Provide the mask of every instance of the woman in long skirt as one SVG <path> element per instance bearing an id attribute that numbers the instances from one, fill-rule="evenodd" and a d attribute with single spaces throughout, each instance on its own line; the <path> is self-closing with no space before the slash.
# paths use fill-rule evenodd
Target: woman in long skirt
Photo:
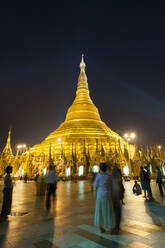
<path id="1" fill-rule="evenodd" d="M 107 164 L 105 163 L 101 163 L 100 166 L 100 173 L 98 173 L 96 177 L 93 186 L 98 189 L 97 190 L 96 206 L 95 211 L 94 224 L 99 227 L 101 232 L 109 231 L 112 232 L 115 226 L 115 218 L 112 200 L 112 194 L 111 189 L 112 185 L 111 176 L 108 172 L 107 174 Z"/>

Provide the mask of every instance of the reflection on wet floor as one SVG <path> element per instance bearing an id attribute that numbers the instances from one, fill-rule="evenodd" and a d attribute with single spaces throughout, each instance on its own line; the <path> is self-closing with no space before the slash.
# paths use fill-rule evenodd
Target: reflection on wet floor
<path id="1" fill-rule="evenodd" d="M 12 212 L 11 211 L 10 216 L 23 216 L 29 213 L 27 212 Z"/>
<path id="2" fill-rule="evenodd" d="M 65 182 L 66 186 L 66 192 L 67 196 L 70 196 L 70 183 L 71 185 L 70 181 L 66 181 L 68 182 Z"/>
<path id="3" fill-rule="evenodd" d="M 0 224 L 0 248 L 32 248 L 36 247 L 45 248 L 53 247 L 64 248 L 82 248 L 87 247 L 92 248 L 111 247 L 115 248 L 118 247 L 129 248 L 133 247 L 142 248 L 146 247 L 159 248 L 165 247 L 164 235 L 165 227 L 165 199 L 160 197 L 158 193 L 158 189 L 153 181 L 152 186 L 155 201 L 151 202 L 144 199 L 142 195 L 136 196 L 132 194 L 132 186 L 133 182 L 125 182 L 125 204 L 123 207 L 123 219 L 121 225 L 121 232 L 119 236 L 104 234 L 100 234 L 99 229 L 93 225 L 93 218 L 95 206 L 95 193 L 91 191 L 91 185 L 89 181 L 65 182 L 58 182 L 56 201 L 48 213 L 45 208 L 45 196 L 36 196 L 36 186 L 34 182 L 25 183 L 21 181 L 17 181 L 13 192 L 13 197 L 12 214 L 7 222 Z M 0 209 L 2 202 L 2 182 L 0 182 Z"/>
<path id="4" fill-rule="evenodd" d="M 78 182 L 79 186 L 78 184 L 79 191 L 78 196 L 79 194 L 79 199 L 82 200 L 84 200 L 84 196 L 85 198 L 84 193 L 84 186 L 85 182 L 83 181 Z"/>

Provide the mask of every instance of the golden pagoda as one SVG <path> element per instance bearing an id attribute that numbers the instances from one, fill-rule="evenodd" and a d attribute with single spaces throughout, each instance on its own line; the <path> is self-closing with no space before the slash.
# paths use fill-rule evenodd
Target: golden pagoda
<path id="1" fill-rule="evenodd" d="M 9 129 L 7 141 L 5 146 L 0 156 L 0 175 L 3 175 L 4 173 L 5 168 L 9 165 L 14 161 L 14 157 L 11 147 L 11 129 Z"/>
<path id="2" fill-rule="evenodd" d="M 102 162 L 107 162 L 110 166 L 116 163 L 120 164 L 123 175 L 128 176 L 138 176 L 139 174 L 140 165 L 148 165 L 152 174 L 155 172 L 156 165 L 160 165 L 165 176 L 165 152 L 160 150 L 159 146 L 155 146 L 149 151 L 147 147 L 147 155 L 141 147 L 141 150 L 135 145 L 130 144 L 109 128 L 101 119 L 97 108 L 91 99 L 90 96 L 85 68 L 86 67 L 83 56 L 80 65 L 80 73 L 78 80 L 76 95 L 75 99 L 67 112 L 65 120 L 56 130 L 49 134 L 47 138 L 38 144 L 30 148 L 21 154 L 17 152 L 16 156 L 13 155 L 11 147 L 11 130 L 9 130 L 7 141 L 5 147 L 0 155 L 0 175 L 4 175 L 5 169 L 11 163 L 13 167 L 13 175 L 22 176 L 26 173 L 29 177 L 37 174 L 38 173 L 45 175 L 47 169 L 51 165 L 55 165 L 60 175 L 65 176 L 84 176 L 88 175 L 91 171 L 98 172 L 98 165 Z"/>
<path id="3" fill-rule="evenodd" d="M 111 148 L 112 151 L 120 143 L 120 147 L 124 147 L 125 141 L 116 133 L 111 130 L 101 119 L 97 108 L 94 104 L 90 97 L 86 73 L 85 72 L 85 67 L 86 67 L 83 56 L 80 64 L 80 74 L 78 80 L 76 95 L 75 99 L 72 104 L 69 108 L 67 112 L 65 120 L 56 130 L 49 134 L 47 138 L 43 142 L 32 147 L 29 151 L 32 155 L 37 164 L 40 160 L 41 154 L 44 154 L 48 159 L 49 154 L 49 150 L 50 144 L 52 148 L 51 153 L 53 160 L 56 165 L 63 173 L 74 174 L 82 174 L 78 172 L 81 165 L 81 173 L 87 175 L 92 170 L 94 166 L 98 165 L 102 161 L 107 161 L 107 157 Z"/>
<path id="4" fill-rule="evenodd" d="M 3 150 L 1 155 L 2 155 L 6 156 L 11 157 L 9 156 L 14 157 L 12 152 L 11 145 L 11 129 L 9 129 L 7 141 L 5 146 Z"/>

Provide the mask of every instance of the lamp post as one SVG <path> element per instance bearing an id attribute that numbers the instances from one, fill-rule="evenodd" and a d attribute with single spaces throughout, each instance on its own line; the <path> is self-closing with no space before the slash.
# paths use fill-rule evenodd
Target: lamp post
<path id="1" fill-rule="evenodd" d="M 162 147 L 161 145 L 158 145 L 159 153 Z"/>
<path id="2" fill-rule="evenodd" d="M 129 133 L 125 133 L 124 136 L 124 137 L 127 141 L 128 142 L 133 141 L 131 140 L 135 140 L 136 136 L 137 135 L 133 132 Z"/>
<path id="3" fill-rule="evenodd" d="M 24 152 L 26 148 L 26 144 L 19 144 L 18 146 L 17 144 L 18 155 L 20 151 L 20 154 L 22 152 L 23 153 Z"/>
<path id="4" fill-rule="evenodd" d="M 159 156 L 160 166 L 162 170 L 162 166 L 161 155 L 161 151 L 162 147 L 163 146 L 159 145 L 157 147 L 159 151 Z"/>
<path id="5" fill-rule="evenodd" d="M 124 135 L 124 139 L 125 139 L 127 143 L 128 157 L 128 162 L 129 172 L 126 173 L 130 173 L 128 174 L 132 175 L 132 169 L 130 155 L 130 144 L 127 142 L 130 142 L 134 140 L 135 140 L 136 136 L 137 135 L 133 132 L 129 133 L 125 133 Z"/>

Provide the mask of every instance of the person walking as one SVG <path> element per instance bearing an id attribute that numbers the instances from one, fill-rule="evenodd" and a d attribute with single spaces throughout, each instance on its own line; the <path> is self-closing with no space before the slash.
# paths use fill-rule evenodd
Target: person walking
<path id="1" fill-rule="evenodd" d="M 114 232 L 113 231 L 113 230 L 115 226 L 115 218 L 113 206 L 112 197 L 112 181 L 111 176 L 108 172 L 107 174 L 107 164 L 105 163 L 100 163 L 100 173 L 98 173 L 96 177 L 93 185 L 97 190 L 96 203 L 94 220 L 94 224 L 100 228 L 101 233 L 103 233 L 106 231 Z"/>
<path id="2" fill-rule="evenodd" d="M 151 187 L 150 184 L 151 179 L 150 181 L 150 175 L 149 168 L 146 166 L 145 166 L 143 171 L 144 175 L 144 179 L 146 187 L 146 190 L 148 195 L 146 196 L 150 199 L 148 200 L 152 200 L 152 198 L 153 200 Z"/>
<path id="3" fill-rule="evenodd" d="M 48 174 L 45 179 L 45 181 L 47 185 L 46 200 L 46 209 L 49 210 L 51 206 L 50 202 L 51 198 L 51 194 L 53 197 L 53 201 L 55 200 L 56 192 L 57 183 L 58 179 L 57 174 L 56 174 L 54 166 L 50 166 Z"/>
<path id="4" fill-rule="evenodd" d="M 142 197 L 147 198 L 146 194 L 147 188 L 147 184 L 145 180 L 145 174 L 143 166 L 140 166 L 140 176 L 139 174 L 142 189 L 144 192 L 144 196 Z"/>
<path id="5" fill-rule="evenodd" d="M 122 207 L 124 196 L 124 187 L 122 181 L 122 174 L 120 168 L 118 164 L 115 164 L 113 169 L 112 172 L 112 191 L 113 201 L 115 216 L 116 223 L 115 226 L 115 231 L 118 232 L 119 232 L 120 228 L 121 217 L 122 213 Z"/>
<path id="6" fill-rule="evenodd" d="M 156 183 L 158 184 L 159 188 L 160 195 L 163 196 L 164 194 L 163 195 L 162 181 L 162 173 L 159 167 L 157 166 L 156 165 L 157 172 L 157 176 Z"/>
<path id="7" fill-rule="evenodd" d="M 12 202 L 12 196 L 13 186 L 12 179 L 10 175 L 12 172 L 12 166 L 8 165 L 10 166 L 7 166 L 6 171 L 5 169 L 6 173 L 6 174 L 4 178 L 4 182 L 3 197 L 3 201 L 1 214 L 0 218 L 1 216 L 0 220 L 3 221 L 8 218 L 9 213 L 10 214 Z"/>

